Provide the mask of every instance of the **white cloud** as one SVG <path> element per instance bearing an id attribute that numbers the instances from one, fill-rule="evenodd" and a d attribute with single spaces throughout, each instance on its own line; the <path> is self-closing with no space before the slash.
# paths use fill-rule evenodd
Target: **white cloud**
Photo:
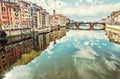
<path id="1" fill-rule="evenodd" d="M 103 5 L 91 6 L 87 6 L 79 5 L 79 8 L 78 6 L 70 7 L 66 7 L 60 10 L 64 11 L 61 13 L 67 14 L 65 15 L 69 14 L 67 15 L 72 15 L 85 16 L 95 16 L 99 14 L 100 13 L 111 12 L 115 10 L 119 10 L 120 3 L 116 3 L 118 4 L 109 4 Z"/>
<path id="2" fill-rule="evenodd" d="M 54 48 L 54 43 L 52 41 L 45 51 L 48 53 L 48 58 L 50 58 L 53 53 L 52 49 Z"/>
<path id="3" fill-rule="evenodd" d="M 89 3 L 93 3 L 95 1 L 93 0 L 85 0 Z"/>
<path id="4" fill-rule="evenodd" d="M 42 6 L 43 8 L 47 9 L 47 11 L 51 14 L 52 14 L 52 10 L 55 9 L 57 10 L 57 13 L 60 13 L 67 16 L 79 16 L 77 17 L 86 16 L 99 16 L 99 14 L 111 13 L 112 11 L 119 10 L 120 2 L 115 4 L 103 4 L 103 0 L 85 0 L 87 1 L 82 0 L 78 0 L 75 4 L 71 4 L 64 2 L 60 0 L 35 0 L 31 2 L 35 2 Z M 88 5 L 84 3 L 87 2 L 92 3 Z"/>
<path id="5" fill-rule="evenodd" d="M 17 66 L 12 69 L 12 70 L 5 74 L 5 78 L 2 79 L 30 79 L 32 75 L 31 76 L 30 70 L 31 72 L 31 68 L 29 66 L 25 65 L 20 65 L 22 66 Z"/>
<path id="6" fill-rule="evenodd" d="M 73 57 L 77 58 L 81 58 L 92 59 L 93 60 L 97 58 L 94 56 L 100 56 L 90 47 L 85 47 L 87 48 L 82 48 L 73 55 Z"/>

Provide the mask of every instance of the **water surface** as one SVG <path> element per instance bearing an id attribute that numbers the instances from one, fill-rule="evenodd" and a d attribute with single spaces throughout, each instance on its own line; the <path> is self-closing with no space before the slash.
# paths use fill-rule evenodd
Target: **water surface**
<path id="1" fill-rule="evenodd" d="M 51 42 L 47 49 L 39 56 L 37 57 L 27 65 L 23 65 L 15 67 L 9 72 L 5 74 L 5 78 L 3 79 L 120 79 L 120 53 L 119 48 L 120 50 L 120 45 L 110 42 L 109 41 L 104 31 L 82 31 L 72 30 L 68 32 L 66 36 L 57 41 L 57 44 L 54 45 L 53 42 Z"/>

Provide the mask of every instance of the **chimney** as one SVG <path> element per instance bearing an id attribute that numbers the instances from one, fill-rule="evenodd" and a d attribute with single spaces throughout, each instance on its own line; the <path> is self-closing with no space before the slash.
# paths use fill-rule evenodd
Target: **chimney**
<path id="1" fill-rule="evenodd" d="M 56 13 L 56 10 L 53 10 L 53 15 L 57 14 Z"/>

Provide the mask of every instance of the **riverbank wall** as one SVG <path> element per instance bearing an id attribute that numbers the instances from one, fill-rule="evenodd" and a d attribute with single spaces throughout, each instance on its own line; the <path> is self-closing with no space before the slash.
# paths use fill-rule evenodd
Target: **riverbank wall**
<path id="1" fill-rule="evenodd" d="M 38 51 L 43 50 L 45 50 L 51 41 L 54 41 L 63 37 L 66 35 L 66 29 L 67 28 L 63 27 L 58 30 L 52 30 L 48 29 L 40 30 L 36 31 L 31 34 L 19 36 L 17 37 L 11 38 L 8 40 L 8 44 L 3 47 L 0 48 L 0 76 L 6 72 L 18 59 L 20 59 L 23 54 L 27 53 L 32 50 Z"/>

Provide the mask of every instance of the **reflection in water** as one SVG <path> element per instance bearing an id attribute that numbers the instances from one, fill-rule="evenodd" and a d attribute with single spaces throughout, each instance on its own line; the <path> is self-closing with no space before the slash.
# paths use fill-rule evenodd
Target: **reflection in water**
<path id="1" fill-rule="evenodd" d="M 81 24 L 79 27 L 80 29 L 85 30 L 90 30 L 90 24 Z M 93 29 L 95 30 L 99 30 L 104 29 L 105 26 L 104 25 L 100 25 L 96 24 L 97 25 L 94 25 Z"/>
<path id="2" fill-rule="evenodd" d="M 114 42 L 118 44 L 120 44 L 120 32 L 116 33 L 112 31 L 108 30 L 106 30 L 106 34 L 108 37 L 109 41 Z"/>
<path id="3" fill-rule="evenodd" d="M 120 79 L 120 51 L 119 53 L 120 46 L 109 41 L 107 37 L 103 31 L 79 31 L 75 30 L 75 31 L 72 30 L 67 33 L 67 36 L 66 36 L 56 42 L 58 43 L 54 45 L 52 42 L 50 45 L 40 56 L 36 58 L 32 61 L 29 64 L 15 67 L 9 72 L 5 74 L 5 78 L 3 79 Z"/>

